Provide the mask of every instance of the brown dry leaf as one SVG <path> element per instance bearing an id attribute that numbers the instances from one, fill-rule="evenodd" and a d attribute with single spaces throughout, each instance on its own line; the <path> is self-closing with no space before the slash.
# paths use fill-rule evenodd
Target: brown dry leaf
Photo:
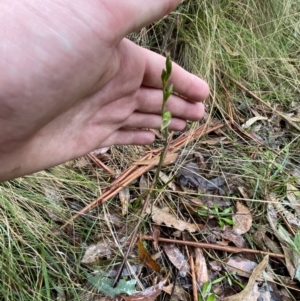
<path id="1" fill-rule="evenodd" d="M 177 229 L 178 230 L 182 231 L 187 230 L 191 232 L 195 232 L 199 229 L 198 225 L 189 223 L 178 219 L 176 217 L 169 213 L 153 205 L 151 209 L 149 206 L 146 210 L 147 213 L 152 215 L 152 220 L 159 225 L 165 224 L 168 227 L 172 227 Z"/>
<path id="2" fill-rule="evenodd" d="M 152 235 L 154 240 L 153 241 L 154 249 L 157 250 L 158 250 L 158 240 L 160 236 L 160 226 L 158 225 L 153 225 L 153 233 Z"/>
<path id="3" fill-rule="evenodd" d="M 174 283 L 169 284 L 168 286 L 164 286 L 163 289 L 163 291 L 169 295 L 171 295 L 173 291 L 174 287 Z"/>
<path id="4" fill-rule="evenodd" d="M 143 263 L 149 267 L 153 270 L 159 273 L 160 273 L 161 268 L 159 264 L 154 260 L 152 259 L 151 255 L 146 249 L 143 244 L 142 240 L 139 239 L 138 244 L 138 251 L 139 257 Z"/>
<path id="5" fill-rule="evenodd" d="M 235 233 L 239 235 L 241 235 L 248 232 L 250 229 L 252 225 L 252 217 L 250 211 L 246 206 L 241 203 L 237 201 L 236 205 L 237 209 L 237 212 L 234 214 L 233 219 L 234 224 L 233 227 Z"/>
<path id="6" fill-rule="evenodd" d="M 163 247 L 164 250 L 169 259 L 175 267 L 179 270 L 179 274 L 181 277 L 185 277 L 190 270 L 190 266 L 187 260 L 184 256 L 182 252 L 173 244 L 164 244 Z"/>
<path id="7" fill-rule="evenodd" d="M 244 258 L 242 258 L 238 256 L 231 256 L 226 262 L 226 269 L 230 272 L 236 272 L 237 275 L 244 277 L 249 278 L 252 272 L 257 265 L 257 263 Z"/>
<path id="8" fill-rule="evenodd" d="M 142 292 L 129 296 L 122 295 L 123 299 L 126 301 L 154 301 L 161 293 L 166 282 L 166 279 L 163 280 L 158 283 L 158 284 L 148 288 Z"/>
<path id="9" fill-rule="evenodd" d="M 196 277 L 197 283 L 200 288 L 202 287 L 204 283 L 208 282 L 210 280 L 209 278 L 207 266 L 206 262 L 202 249 L 198 248 L 195 248 L 195 267 Z"/>
<path id="10" fill-rule="evenodd" d="M 238 188 L 237 186 L 237 188 L 241 195 L 244 199 L 250 199 L 249 194 L 248 196 L 248 192 L 245 191 L 244 187 L 239 186 Z"/>
<path id="11" fill-rule="evenodd" d="M 128 212 L 128 206 L 130 198 L 130 192 L 128 187 L 126 187 L 119 191 L 119 198 L 121 202 L 122 206 L 122 214 L 123 216 L 127 214 Z"/>
<path id="12" fill-rule="evenodd" d="M 132 163 L 135 165 L 152 165 L 157 166 L 159 163 L 160 158 L 158 157 L 154 157 L 154 158 L 146 160 L 136 161 Z M 163 163 L 162 166 L 167 166 L 174 163 L 177 159 L 178 157 L 178 153 L 167 153 Z"/>
<path id="13" fill-rule="evenodd" d="M 224 298 L 223 301 L 257 301 L 260 295 L 260 293 L 258 289 L 258 283 L 256 282 L 260 277 L 262 273 L 265 269 L 267 267 L 269 259 L 269 256 L 265 256 L 265 257 L 261 263 L 255 267 L 246 287 L 243 291 L 235 295 L 228 297 Z"/>
<path id="14" fill-rule="evenodd" d="M 240 248 L 244 248 L 246 245 L 246 243 L 243 237 L 239 235 L 234 232 L 233 228 L 232 228 L 228 226 L 222 231 L 213 231 L 211 232 L 217 236 L 219 236 L 228 241 L 229 241 L 233 242 L 236 246 Z"/>
<path id="15" fill-rule="evenodd" d="M 102 240 L 96 244 L 90 245 L 87 249 L 81 261 L 81 262 L 85 264 L 89 264 L 97 262 L 100 258 L 107 257 L 105 258 L 110 258 L 112 253 L 111 249 L 112 245 L 108 242 L 104 240 Z"/>
<path id="16" fill-rule="evenodd" d="M 296 215 L 292 213 L 288 210 L 280 203 L 275 203 L 274 206 L 276 207 L 277 211 L 281 213 L 285 218 L 287 222 L 291 225 L 296 226 L 299 230 L 300 226 L 300 220 Z"/>
<path id="17" fill-rule="evenodd" d="M 160 180 L 165 184 L 167 184 L 168 187 L 173 191 L 177 191 L 176 185 L 175 184 L 169 176 L 162 172 L 160 172 L 159 175 Z"/>

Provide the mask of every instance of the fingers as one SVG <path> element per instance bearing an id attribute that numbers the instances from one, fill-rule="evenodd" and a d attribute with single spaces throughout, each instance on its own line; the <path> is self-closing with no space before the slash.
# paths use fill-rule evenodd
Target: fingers
<path id="1" fill-rule="evenodd" d="M 125 1 L 115 0 L 110 0 L 108 4 L 103 2 L 107 1 L 102 1 L 104 6 L 106 10 L 109 10 L 113 21 L 111 25 L 112 28 L 116 28 L 120 34 L 119 39 L 121 39 L 125 36 L 130 33 L 138 30 L 145 26 L 157 21 L 175 9 L 177 5 L 182 1 L 180 0 L 157 0 L 145 1 L 129 0 Z"/>
<path id="2" fill-rule="evenodd" d="M 133 128 L 138 129 L 147 128 L 156 129 L 160 129 L 162 120 L 162 117 L 158 115 L 152 114 L 137 113 L 133 113 L 126 121 L 123 125 L 122 128 Z M 180 131 L 184 129 L 187 123 L 183 120 L 178 118 L 172 118 L 169 128 L 172 131 Z"/>
<path id="3" fill-rule="evenodd" d="M 174 91 L 180 95 L 191 101 L 197 102 L 201 102 L 205 100 L 209 95 L 209 89 L 208 85 L 205 81 L 194 75 L 186 71 L 174 62 L 172 64 L 172 74 L 169 82 L 174 85 Z M 145 53 L 146 67 L 144 75 L 143 84 L 147 86 L 157 88 L 161 88 L 161 73 L 164 68 L 165 70 L 165 63 L 166 59 L 162 56 L 150 51 L 146 49 L 142 49 Z"/>
<path id="4" fill-rule="evenodd" d="M 195 102 L 191 102 L 176 95 L 171 95 L 167 103 L 166 109 L 171 111 L 173 117 L 175 117 L 186 120 L 197 121 L 203 117 L 205 110 L 203 103 Z M 137 101 L 137 105 L 136 110 L 140 112 L 146 113 L 157 114 L 161 115 L 162 97 L 162 92 L 160 89 L 156 89 L 144 87 L 141 87 L 136 95 Z"/>
<path id="5" fill-rule="evenodd" d="M 101 147 L 109 146 L 114 145 L 147 145 L 152 143 L 155 139 L 155 134 L 152 132 L 145 130 L 130 130 L 122 129 L 115 132 L 111 135 L 102 143 L 101 142 Z"/>

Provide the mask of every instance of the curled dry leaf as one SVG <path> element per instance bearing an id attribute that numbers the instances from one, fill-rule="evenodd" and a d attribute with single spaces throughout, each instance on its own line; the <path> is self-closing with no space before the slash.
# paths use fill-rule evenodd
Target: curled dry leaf
<path id="1" fill-rule="evenodd" d="M 139 239 L 138 244 L 138 251 L 139 257 L 143 263 L 153 270 L 159 273 L 160 273 L 161 268 L 159 264 L 154 260 L 152 259 L 151 255 L 146 249 L 143 244 L 142 240 Z"/>
<path id="2" fill-rule="evenodd" d="M 191 232 L 195 232 L 199 229 L 198 225 L 189 223 L 178 219 L 176 217 L 169 213 L 153 205 L 151 209 L 149 206 L 146 210 L 147 213 L 152 215 L 152 220 L 159 225 L 165 224 L 168 227 L 172 227 L 177 229 L 178 230 L 182 231 L 187 230 Z"/>
<path id="3" fill-rule="evenodd" d="M 260 295 L 260 294 L 257 281 L 261 276 L 262 272 L 264 271 L 267 266 L 269 259 L 267 255 L 260 264 L 255 267 L 246 287 L 243 291 L 235 295 L 228 297 L 224 298 L 223 301 L 257 301 Z"/>
<path id="4" fill-rule="evenodd" d="M 246 233 L 249 231 L 252 225 L 252 217 L 250 211 L 246 206 L 239 202 L 236 203 L 237 211 L 235 215 L 234 213 L 233 220 L 234 223 L 233 228 L 235 233 L 239 235 Z"/>
<path id="5" fill-rule="evenodd" d="M 107 257 L 105 258 L 110 258 L 112 253 L 111 249 L 111 245 L 109 242 L 102 240 L 96 244 L 90 245 L 87 249 L 81 262 L 85 264 L 89 264 L 97 262 L 100 258 Z"/>
<path id="6" fill-rule="evenodd" d="M 207 266 L 206 262 L 202 249 L 198 248 L 195 248 L 195 267 L 196 277 L 197 283 L 200 289 L 202 287 L 204 283 L 208 282 L 210 280 L 209 278 Z"/>
<path id="7" fill-rule="evenodd" d="M 242 126 L 243 129 L 246 129 L 250 127 L 256 122 L 262 120 L 268 120 L 268 118 L 266 117 L 260 116 L 256 116 L 252 118 L 251 118 L 244 124 Z"/>
<path id="8" fill-rule="evenodd" d="M 181 277 L 185 277 L 190 270 L 190 266 L 187 260 L 184 256 L 182 252 L 173 244 L 164 244 L 163 247 L 164 250 L 169 259 L 175 267 L 179 270 L 179 274 Z"/>
<path id="9" fill-rule="evenodd" d="M 128 206 L 130 198 L 130 192 L 128 187 L 124 187 L 123 189 L 119 191 L 119 198 L 121 202 L 122 206 L 122 214 L 123 216 L 127 214 L 128 212 Z"/>
<path id="10" fill-rule="evenodd" d="M 161 293 L 166 282 L 166 279 L 165 279 L 161 281 L 156 285 L 148 288 L 142 292 L 129 296 L 122 296 L 125 301 L 154 301 Z"/>

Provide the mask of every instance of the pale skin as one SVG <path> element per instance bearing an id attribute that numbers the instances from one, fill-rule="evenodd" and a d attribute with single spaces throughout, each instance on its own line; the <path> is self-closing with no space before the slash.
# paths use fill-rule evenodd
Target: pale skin
<path id="1" fill-rule="evenodd" d="M 171 11 L 179 4 L 180 0 L 153 0 L 149 1 L 127 0 L 89 0 L 85 1 L 53 0 L 36 1 L 32 0 L 4 0 L 0 5 L 0 182 L 45 169 L 84 155 L 97 148 L 119 144 L 151 144 L 155 137 L 149 129 L 160 128 L 161 118 L 160 114 L 162 98 L 160 75 L 165 65 L 164 57 L 138 46 L 124 38 L 127 34 L 158 20 Z M 170 126 L 170 130 L 183 130 L 187 120 L 200 120 L 204 113 L 203 100 L 209 96 L 209 88 L 205 81 L 189 73 L 174 63 L 171 79 L 176 95 L 171 96 L 167 106 L 173 116 Z"/>

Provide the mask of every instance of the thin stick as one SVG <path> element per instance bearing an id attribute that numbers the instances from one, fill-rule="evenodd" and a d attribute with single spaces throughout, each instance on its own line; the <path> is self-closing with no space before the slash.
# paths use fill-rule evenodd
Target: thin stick
<path id="1" fill-rule="evenodd" d="M 192 282 L 193 300 L 194 301 L 198 301 L 197 284 L 196 278 L 195 267 L 193 255 L 190 254 L 188 248 L 187 244 L 186 247 L 185 245 L 186 250 L 190 263 L 191 270 Z"/>
<path id="2" fill-rule="evenodd" d="M 285 258 L 283 254 L 281 254 L 271 253 L 263 251 L 244 248 L 233 247 L 229 246 L 223 246 L 214 244 L 198 242 L 191 241 L 187 241 L 172 239 L 163 238 L 159 238 L 158 241 L 160 242 L 167 243 L 184 245 L 191 246 L 198 248 L 209 249 L 218 250 L 233 253 L 240 253 L 242 252 L 255 254 L 268 255 L 271 257 L 278 258 Z M 146 235 L 141 238 L 148 241 L 152 241 L 154 240 L 152 236 Z"/>
<path id="3" fill-rule="evenodd" d="M 107 172 L 114 176 L 116 175 L 116 172 L 111 169 L 107 166 L 100 160 L 98 158 L 91 154 L 86 155 L 95 163 L 100 167 L 106 171 Z"/>

